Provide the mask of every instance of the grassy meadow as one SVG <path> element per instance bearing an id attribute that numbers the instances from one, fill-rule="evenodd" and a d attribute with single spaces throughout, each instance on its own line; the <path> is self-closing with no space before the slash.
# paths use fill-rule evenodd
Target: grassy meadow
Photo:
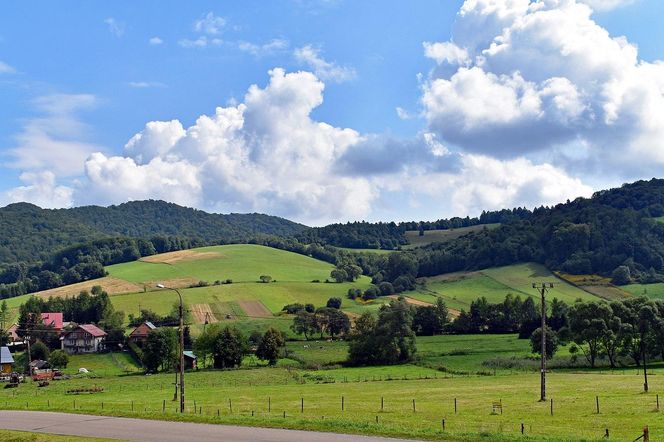
<path id="1" fill-rule="evenodd" d="M 484 228 L 491 229 L 497 228 L 500 224 L 496 223 L 497 224 L 486 224 L 474 226 L 464 227 L 453 229 L 429 230 L 425 231 L 423 236 L 419 236 L 419 231 L 407 231 L 405 235 L 409 243 L 405 248 L 410 248 L 419 247 L 433 243 L 445 243 L 469 233 L 483 230 Z"/>
<path id="2" fill-rule="evenodd" d="M 540 264 L 531 263 L 482 270 L 475 272 L 461 272 L 428 278 L 420 278 L 420 284 L 415 291 L 406 293 L 407 296 L 426 302 L 435 302 L 436 297 L 442 297 L 449 307 L 456 309 L 468 309 L 472 301 L 483 296 L 491 303 L 501 302 L 507 294 L 526 296 L 538 296 L 537 291 L 532 288 L 532 282 L 554 282 L 554 288 L 549 291 L 549 299 L 557 298 L 570 304 L 579 299 L 586 301 L 599 299 L 597 297 L 560 279 Z"/>
<path id="3" fill-rule="evenodd" d="M 528 356 L 527 342 L 510 335 L 418 337 L 419 361 L 414 365 L 351 368 L 338 366 L 345 352 L 344 342 L 289 342 L 289 357 L 302 361 L 312 369 L 302 367 L 248 368 L 237 370 L 187 372 L 187 413 L 177 414 L 173 396 L 172 373 L 147 376 L 114 372 L 114 359 L 105 357 L 89 375 L 76 375 L 68 380 L 52 382 L 48 387 L 40 388 L 33 382 L 22 384 L 16 389 L 0 389 L 0 407 L 7 409 L 49 410 L 202 422 L 320 430 L 452 441 L 509 441 L 519 439 L 534 441 L 599 441 L 608 427 L 612 440 L 634 440 L 645 424 L 650 426 L 652 440 L 664 439 L 664 420 L 656 408 L 656 395 L 664 390 L 664 368 L 661 364 L 651 369 L 651 394 L 641 394 L 642 378 L 636 370 L 555 370 L 548 375 L 548 395 L 554 402 L 551 416 L 551 402 L 539 403 L 539 373 L 531 370 L 499 370 L 495 373 L 474 374 L 484 367 L 483 362 L 499 354 L 523 357 Z M 104 393 L 84 395 L 67 394 L 68 389 L 102 386 Z M 438 362 L 447 367 L 467 370 L 468 374 L 430 369 L 428 362 Z M 90 366 L 91 360 L 73 358 L 69 368 L 72 373 L 82 362 Z M 492 403 L 502 401 L 503 414 L 492 414 Z M 600 402 L 600 413 L 596 413 L 596 395 Z M 447 427 L 442 431 L 442 418 Z M 523 423 L 525 435 L 520 435 Z"/>
<path id="4" fill-rule="evenodd" d="M 308 282 L 317 279 L 323 281 L 329 277 L 333 265 L 303 255 L 258 245 L 241 244 L 237 245 L 214 246 L 150 256 L 137 261 L 113 265 L 106 268 L 110 276 L 128 281 L 142 284 L 184 278 L 209 281 L 231 279 L 235 282 L 257 282 L 260 275 L 270 275 L 274 280 Z"/>

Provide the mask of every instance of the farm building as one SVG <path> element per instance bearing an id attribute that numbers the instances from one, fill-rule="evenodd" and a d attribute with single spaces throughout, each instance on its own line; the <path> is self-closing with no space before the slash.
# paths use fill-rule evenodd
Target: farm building
<path id="1" fill-rule="evenodd" d="M 59 312 L 47 312 L 45 313 L 41 313 L 41 318 L 44 325 L 53 327 L 58 332 L 62 331 L 63 327 L 63 313 Z"/>
<path id="2" fill-rule="evenodd" d="M 70 354 L 85 353 L 92 353 L 100 351 L 103 347 L 103 340 L 107 333 L 92 324 L 82 324 L 70 331 L 65 333 L 62 339 L 62 350 Z"/>
<path id="3" fill-rule="evenodd" d="M 195 354 L 191 351 L 184 351 L 184 356 L 185 364 L 184 362 L 185 368 L 186 369 L 197 369 L 197 358 Z"/>
<path id="4" fill-rule="evenodd" d="M 0 348 L 0 374 L 9 374 L 13 372 L 14 360 L 10 351 L 8 347 L 4 346 Z"/>
<path id="5" fill-rule="evenodd" d="M 134 329 L 129 336 L 130 341 L 135 342 L 138 346 L 142 346 L 145 342 L 147 338 L 149 332 L 157 328 L 153 323 L 149 321 L 145 321 Z"/>

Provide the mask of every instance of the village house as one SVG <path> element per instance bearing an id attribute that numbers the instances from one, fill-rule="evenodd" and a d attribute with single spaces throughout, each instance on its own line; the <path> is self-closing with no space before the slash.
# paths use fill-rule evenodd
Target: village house
<path id="1" fill-rule="evenodd" d="M 14 360 L 10 351 L 8 347 L 4 346 L 0 348 L 0 375 L 6 375 L 12 373 L 13 371 Z"/>
<path id="2" fill-rule="evenodd" d="M 56 332 L 61 332 L 63 328 L 63 313 L 59 312 L 46 312 L 41 314 L 41 318 L 44 325 L 53 327 Z"/>
<path id="3" fill-rule="evenodd" d="M 18 328 L 18 324 L 13 324 L 7 331 L 7 332 L 9 336 L 9 341 L 13 343 L 14 342 L 22 342 L 23 340 L 18 334 L 17 332 Z"/>
<path id="4" fill-rule="evenodd" d="M 93 324 L 83 324 L 65 333 L 62 339 L 62 350 L 70 354 L 85 353 L 92 353 L 97 352 L 103 349 L 103 339 L 108 334 Z"/>
<path id="5" fill-rule="evenodd" d="M 153 323 L 149 321 L 145 321 L 138 326 L 130 333 L 129 338 L 130 341 L 135 343 L 141 348 L 145 342 L 150 331 L 157 328 Z"/>

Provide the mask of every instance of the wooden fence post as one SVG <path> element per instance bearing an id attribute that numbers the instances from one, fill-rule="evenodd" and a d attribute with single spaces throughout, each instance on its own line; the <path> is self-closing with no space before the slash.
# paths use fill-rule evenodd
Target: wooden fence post
<path id="1" fill-rule="evenodd" d="M 384 409 L 384 397 L 381 397 L 381 411 L 385 410 Z"/>
<path id="2" fill-rule="evenodd" d="M 413 412 L 416 412 L 416 403 L 414 398 L 412 401 Z"/>
<path id="3" fill-rule="evenodd" d="M 456 415 L 457 412 L 457 398 L 454 398 L 454 411 Z"/>
<path id="4" fill-rule="evenodd" d="M 268 413 L 272 412 L 271 411 L 271 397 L 268 397 Z"/>
<path id="5" fill-rule="evenodd" d="M 551 398 L 550 401 L 550 413 L 552 417 L 554 413 L 554 405 L 553 398 Z"/>
<path id="6" fill-rule="evenodd" d="M 345 405 L 345 398 L 343 395 L 341 398 L 341 411 L 344 411 Z"/>
<path id="7" fill-rule="evenodd" d="M 596 398 L 596 408 L 597 414 L 600 414 L 600 410 L 599 399 L 597 395 Z"/>

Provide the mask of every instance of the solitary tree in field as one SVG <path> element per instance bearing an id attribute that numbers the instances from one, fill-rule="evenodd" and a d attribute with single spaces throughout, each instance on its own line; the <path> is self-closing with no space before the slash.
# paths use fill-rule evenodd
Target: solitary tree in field
<path id="1" fill-rule="evenodd" d="M 232 368 L 239 367 L 242 361 L 243 356 L 248 352 L 248 342 L 242 333 L 236 327 L 226 327 L 217 334 L 212 343 L 212 349 L 214 365 L 215 368 Z"/>
<path id="2" fill-rule="evenodd" d="M 282 349 L 285 345 L 285 341 L 281 332 L 271 327 L 265 333 L 256 351 L 256 356 L 261 359 L 267 360 L 269 365 L 275 365 L 281 353 Z"/>
<path id="3" fill-rule="evenodd" d="M 309 337 L 320 330 L 317 316 L 313 313 L 309 312 L 305 310 L 300 310 L 293 319 L 293 323 L 291 326 L 292 331 L 299 335 L 304 335 L 305 339 L 309 341 Z"/>
<path id="4" fill-rule="evenodd" d="M 272 281 L 272 277 L 269 275 L 261 275 L 259 278 L 260 282 L 265 283 L 269 283 Z"/>

